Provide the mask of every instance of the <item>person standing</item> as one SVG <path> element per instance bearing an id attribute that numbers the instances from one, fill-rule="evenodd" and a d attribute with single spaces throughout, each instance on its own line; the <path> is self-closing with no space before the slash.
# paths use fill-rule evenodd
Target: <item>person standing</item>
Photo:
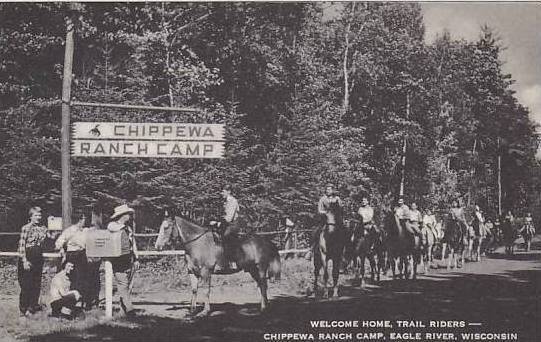
<path id="1" fill-rule="evenodd" d="M 130 292 L 129 288 L 133 272 L 139 267 L 139 263 L 137 259 L 137 248 L 133 231 L 129 224 L 133 221 L 133 216 L 134 210 L 127 205 L 123 204 L 114 208 L 114 212 L 107 227 L 110 232 L 120 232 L 124 231 L 128 236 L 130 248 L 130 253 L 112 259 L 111 261 L 120 299 L 120 305 L 122 309 L 127 316 L 133 316 L 135 312 L 131 300 Z"/>
<path id="2" fill-rule="evenodd" d="M 57 250 L 65 251 L 65 262 L 69 262 L 73 264 L 73 270 L 70 271 L 73 281 L 73 289 L 77 290 L 81 295 L 84 301 L 88 303 L 88 263 L 86 253 L 86 229 L 84 229 L 87 217 L 84 213 L 80 212 L 73 215 L 73 221 L 77 222 L 64 230 L 63 231 L 56 241 L 55 246 Z"/>
<path id="3" fill-rule="evenodd" d="M 43 246 L 47 236 L 47 228 L 40 224 L 42 217 L 42 212 L 40 207 L 36 206 L 29 209 L 30 222 L 22 227 L 18 248 L 18 252 L 20 257 L 18 261 L 18 281 L 21 289 L 19 300 L 19 308 L 21 316 L 27 316 L 41 310 L 39 303 L 44 259 L 43 258 Z"/>

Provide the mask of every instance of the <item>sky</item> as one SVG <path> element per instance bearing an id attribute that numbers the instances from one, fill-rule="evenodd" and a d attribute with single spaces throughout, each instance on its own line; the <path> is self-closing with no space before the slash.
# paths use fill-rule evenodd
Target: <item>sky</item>
<path id="1" fill-rule="evenodd" d="M 467 40 L 477 40 L 480 32 L 480 27 L 486 24 L 495 29 L 503 44 L 506 48 L 502 53 L 502 58 L 505 62 L 503 67 L 505 72 L 510 73 L 516 82 L 512 88 L 517 92 L 516 96 L 521 104 L 529 108 L 531 118 L 541 125 L 541 2 L 466 2 L 422 2 L 422 6 L 426 32 L 425 37 L 429 43 L 446 28 L 453 38 L 463 38 Z"/>

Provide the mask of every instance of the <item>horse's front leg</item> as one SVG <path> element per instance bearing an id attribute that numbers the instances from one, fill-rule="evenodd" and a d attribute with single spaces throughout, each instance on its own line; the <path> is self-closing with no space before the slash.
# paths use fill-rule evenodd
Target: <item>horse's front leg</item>
<path id="1" fill-rule="evenodd" d="M 329 259 L 327 258 L 325 258 L 323 265 L 323 279 L 324 285 L 323 283 L 324 291 L 323 297 L 327 298 L 329 297 L 328 284 L 328 276 L 329 278 L 328 269 L 328 263 Z"/>
<path id="2" fill-rule="evenodd" d="M 201 271 L 201 278 L 203 281 L 207 286 L 206 299 L 205 297 L 204 309 L 197 315 L 200 316 L 207 316 L 210 312 L 210 304 L 211 282 L 211 271 L 207 268 L 203 268 Z"/>
<path id="3" fill-rule="evenodd" d="M 198 290 L 199 278 L 191 271 L 189 274 L 190 281 L 191 285 L 192 294 L 191 301 L 190 310 L 192 314 L 195 313 L 196 308 L 197 304 L 197 294 Z"/>
<path id="4" fill-rule="evenodd" d="M 265 311 L 267 308 L 268 304 L 267 289 L 267 285 L 266 270 L 261 270 L 260 268 L 259 273 L 259 283 L 258 281 L 260 291 L 261 299 L 261 311 Z"/>
<path id="5" fill-rule="evenodd" d="M 339 274 L 341 262 L 341 255 L 339 256 L 334 258 L 332 262 L 332 266 L 333 266 L 332 270 L 333 284 L 333 292 L 332 296 L 334 297 L 338 297 L 338 284 Z M 363 277 L 364 279 L 364 274 Z"/>
<path id="6" fill-rule="evenodd" d="M 440 261 L 442 262 L 444 261 L 447 247 L 447 243 L 443 242 L 442 243 L 442 248 Z"/>
<path id="7" fill-rule="evenodd" d="M 360 256 L 359 259 L 360 259 L 359 264 L 360 275 L 359 280 L 359 287 L 362 288 L 364 287 L 364 283 L 365 267 L 365 256 Z"/>
<path id="8" fill-rule="evenodd" d="M 449 253 L 449 255 L 447 259 L 447 270 L 450 270 L 451 268 L 451 264 L 453 260 L 454 256 L 454 252 L 453 248 L 450 248 Z"/>

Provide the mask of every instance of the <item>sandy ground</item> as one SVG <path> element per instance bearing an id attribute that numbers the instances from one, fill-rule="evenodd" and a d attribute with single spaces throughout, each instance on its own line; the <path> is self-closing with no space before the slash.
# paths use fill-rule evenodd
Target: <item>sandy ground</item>
<path id="1" fill-rule="evenodd" d="M 520 342 L 541 342 L 541 331 L 538 325 L 541 315 L 541 238 L 534 242 L 534 250 L 528 253 L 519 250 L 515 256 L 503 255 L 502 250 L 478 263 L 468 263 L 462 268 L 449 271 L 441 267 L 413 281 L 384 279 L 379 284 L 369 284 L 361 290 L 351 275 L 341 275 L 340 299 L 319 300 L 308 296 L 312 275 L 310 262 L 300 259 L 283 261 L 282 280 L 270 284 L 269 296 L 271 301 L 271 308 L 263 314 L 258 312 L 259 299 L 258 290 L 248 274 L 242 273 L 229 276 L 214 276 L 212 294 L 213 312 L 207 318 L 195 318 L 188 313 L 190 293 L 182 259 L 171 257 L 146 263 L 136 276 L 134 290 L 134 303 L 141 311 L 136 319 L 121 318 L 116 311 L 114 321 L 104 321 L 101 309 L 90 312 L 85 319 L 74 322 L 54 321 L 44 312 L 27 319 L 18 318 L 16 272 L 12 264 L 3 265 L 0 275 L 0 341 L 216 341 L 263 341 L 264 333 L 310 332 L 309 321 L 321 319 L 414 320 L 463 320 L 482 324 L 474 331 L 499 332 L 518 332 Z M 47 281 L 53 274 L 45 274 L 43 288 L 47 288 Z"/>

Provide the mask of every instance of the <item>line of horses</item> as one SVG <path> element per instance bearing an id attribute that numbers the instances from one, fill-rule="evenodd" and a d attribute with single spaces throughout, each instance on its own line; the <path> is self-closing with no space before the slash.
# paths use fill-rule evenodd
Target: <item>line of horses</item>
<path id="1" fill-rule="evenodd" d="M 504 218 L 499 228 L 488 229 L 481 221 L 475 220 L 470 224 L 453 218 L 449 215 L 445 215 L 442 220 L 438 221 L 436 229 L 422 229 L 420 234 L 407 227 L 409 222 L 401 222 L 394 212 L 385 213 L 380 227 L 371 225 L 370 229 L 366 228 L 362 220 L 343 221 L 341 209 L 338 205 L 331 203 L 327 216 L 332 218 L 332 224 L 324 224 L 317 236 L 313 245 L 314 267 L 314 295 L 319 296 L 318 283 L 321 268 L 323 271 L 324 297 L 338 296 L 338 280 L 341 267 L 353 269 L 362 289 L 365 283 L 365 265 L 368 259 L 372 281 L 380 281 L 381 274 L 387 275 L 391 270 L 393 278 L 416 279 L 419 265 L 426 274 L 433 267 L 437 267 L 434 258 L 435 253 L 440 252 L 440 261 L 444 262 L 447 253 L 447 269 L 462 267 L 467 257 L 471 261 L 479 262 L 483 254 L 494 250 L 495 246 L 501 244 L 505 245 L 506 253 L 513 254 L 515 241 L 521 232 L 526 245 L 525 249 L 529 251 L 533 236 L 531 229 L 524 229 L 524 219 Z M 332 263 L 332 288 L 328 284 L 328 275 L 329 263 Z M 442 236 L 437 236 L 437 231 L 442 232 Z M 337 222 L 344 222 L 341 227 Z"/>
<path id="2" fill-rule="evenodd" d="M 343 261 L 354 264 L 356 272 L 360 277 L 360 286 L 364 285 L 365 261 L 369 261 L 372 280 L 379 281 L 381 275 L 391 270 L 394 277 L 416 278 L 418 265 L 424 265 L 424 272 L 428 271 L 433 262 L 435 246 L 440 246 L 442 261 L 448 248 L 449 254 L 447 267 L 458 267 L 458 258 L 464 263 L 465 253 L 469 252 L 470 258 L 479 261 L 482 251 L 483 239 L 500 239 L 497 235 L 478 234 L 473 237 L 468 232 L 468 227 L 454 220 L 448 219 L 442 221 L 444 234 L 443 239 L 439 239 L 429 229 L 424 237 L 412 233 L 400 222 L 393 212 L 386 213 L 382 226 L 367 230 L 362 221 L 349 220 L 344 223 L 341 207 L 331 203 L 331 214 L 335 216 L 318 229 L 312 247 L 314 267 L 314 294 L 318 297 L 318 280 L 322 269 L 325 290 L 323 294 L 327 298 L 331 291 L 333 296 L 338 296 L 338 279 Z M 210 313 L 211 274 L 228 274 L 240 271 L 248 272 L 257 284 L 260 291 L 260 308 L 262 312 L 268 308 L 267 283 L 268 278 L 280 279 L 281 261 L 278 249 L 274 244 L 262 236 L 248 235 L 240 237 L 234 249 L 233 256 L 239 268 L 233 272 L 222 267 L 226 263 L 223 243 L 213 228 L 199 225 L 185 215 L 165 219 L 161 226 L 158 238 L 155 245 L 157 249 L 162 249 L 176 239 L 180 240 L 185 251 L 192 292 L 191 306 L 192 313 L 196 311 L 198 290 L 201 283 L 207 287 L 203 310 L 196 315 L 204 316 Z M 511 223 L 508 229 L 504 229 L 503 240 L 510 249 L 517 236 Z M 332 292 L 328 286 L 328 263 L 332 262 Z"/>

